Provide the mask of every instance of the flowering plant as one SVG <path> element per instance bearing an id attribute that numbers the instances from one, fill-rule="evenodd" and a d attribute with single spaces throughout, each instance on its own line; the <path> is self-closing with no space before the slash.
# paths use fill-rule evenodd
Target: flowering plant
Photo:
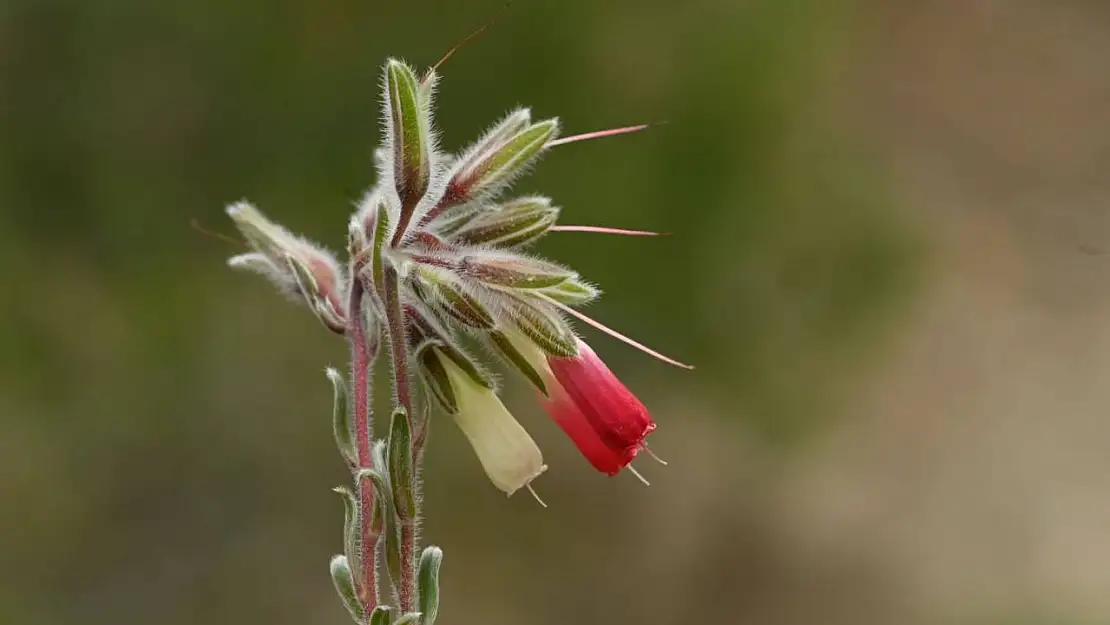
<path id="1" fill-rule="evenodd" d="M 348 260 L 342 264 L 322 247 L 287 232 L 244 201 L 226 209 L 252 251 L 230 258 L 229 265 L 265 275 L 283 292 L 308 305 L 323 325 L 349 342 L 351 354 L 350 384 L 334 368 L 326 371 L 335 391 L 333 424 L 336 443 L 353 476 L 353 486 L 336 488 L 347 504 L 343 554 L 331 558 L 331 577 L 345 606 L 356 623 L 374 625 L 413 623 L 432 625 L 438 613 L 440 549 L 432 545 L 419 552 L 415 532 L 421 515 L 420 472 L 432 409 L 449 414 L 468 439 L 491 483 L 509 495 L 530 485 L 546 468 L 539 447 L 501 403 L 494 379 L 468 345 L 482 345 L 534 386 L 545 408 L 595 468 L 612 476 L 628 467 L 656 426 L 647 410 L 573 331 L 566 317 L 574 317 L 672 364 L 682 366 L 585 316 L 573 308 L 594 300 L 600 292 L 570 268 L 529 255 L 525 248 L 550 231 L 572 230 L 642 235 L 653 233 L 593 227 L 555 225 L 559 211 L 547 197 L 529 196 L 503 200 L 502 193 L 548 149 L 571 141 L 639 130 L 638 126 L 557 139 L 558 120 L 533 121 L 527 108 L 512 111 L 469 148 L 454 156 L 439 152 L 431 116 L 432 95 L 438 78 L 433 69 L 420 80 L 408 65 L 392 59 L 385 64 L 383 82 L 384 146 L 375 153 L 379 183 L 364 195 L 348 225 Z M 371 370 L 384 343 L 391 364 L 393 409 L 385 438 L 375 438 L 371 406 Z"/>

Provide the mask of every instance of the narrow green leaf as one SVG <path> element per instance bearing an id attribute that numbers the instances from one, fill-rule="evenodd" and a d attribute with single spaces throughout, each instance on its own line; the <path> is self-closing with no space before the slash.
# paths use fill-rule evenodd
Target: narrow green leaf
<path id="1" fill-rule="evenodd" d="M 328 367 L 325 372 L 333 387 L 334 392 L 333 411 L 333 432 L 336 444 L 341 454 L 350 466 L 357 466 L 357 452 L 353 436 L 354 427 L 350 420 L 352 416 L 349 407 L 349 396 L 347 387 L 343 377 L 336 369 Z"/>
<path id="2" fill-rule="evenodd" d="M 343 497 L 344 505 L 344 549 L 348 564 L 354 577 L 359 578 L 362 570 L 361 555 L 359 549 L 361 537 L 360 533 L 359 504 L 355 494 L 348 488 L 343 485 L 332 490 Z"/>
<path id="3" fill-rule="evenodd" d="M 358 598 L 358 594 L 351 570 L 348 565 L 346 556 L 340 555 L 334 555 L 330 562 L 330 572 L 333 583 L 346 609 L 356 623 L 362 624 L 365 618 L 364 609 Z"/>
<path id="4" fill-rule="evenodd" d="M 388 443 L 388 457 L 390 481 L 393 491 L 393 500 L 398 518 L 404 523 L 415 516 L 414 469 L 412 454 L 412 442 L 409 418 L 404 408 L 398 407 L 393 412 Z"/>
<path id="5" fill-rule="evenodd" d="M 422 625 L 433 625 L 438 615 L 439 601 L 439 573 L 443 556 L 442 550 L 436 546 L 429 546 L 423 552 L 420 559 L 418 571 L 418 583 L 420 602 L 420 609 L 424 616 Z"/>

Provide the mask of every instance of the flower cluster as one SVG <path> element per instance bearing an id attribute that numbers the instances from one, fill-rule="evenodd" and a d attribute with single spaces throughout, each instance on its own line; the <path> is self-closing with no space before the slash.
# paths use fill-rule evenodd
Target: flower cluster
<path id="1" fill-rule="evenodd" d="M 384 146 L 375 153 L 379 183 L 362 197 L 348 227 L 349 261 L 343 265 L 319 246 L 291 234 L 242 201 L 227 209 L 252 251 L 230 259 L 231 266 L 262 273 L 286 293 L 306 303 L 326 328 L 347 338 L 352 347 L 353 398 L 338 373 L 328 373 L 337 387 L 336 438 L 357 482 L 348 495 L 348 553 L 333 560 L 333 578 L 359 623 L 381 612 L 373 561 L 384 550 L 395 592 L 404 614 L 423 614 L 421 622 L 428 623 L 427 589 L 415 581 L 414 529 L 419 503 L 417 475 L 431 406 L 449 414 L 468 439 L 491 482 L 508 495 L 529 484 L 547 468 L 539 447 L 499 400 L 496 382 L 473 348 L 482 347 L 534 386 L 544 408 L 596 469 L 612 476 L 629 466 L 656 426 L 646 408 L 613 374 L 567 322 L 572 316 L 667 360 L 574 310 L 598 297 L 599 291 L 572 269 L 528 254 L 528 247 L 551 230 L 569 229 L 648 234 L 599 228 L 556 226 L 559 210 L 546 196 L 503 197 L 507 188 L 547 150 L 562 142 L 640 129 L 634 127 L 559 140 L 557 119 L 533 120 L 528 109 L 513 110 L 462 153 L 451 155 L 440 152 L 430 110 L 437 77 L 433 70 L 420 79 L 406 64 L 392 59 L 385 64 L 383 82 Z M 387 440 L 373 440 L 367 373 L 382 345 L 387 346 L 392 366 L 395 409 Z M 424 554 L 437 572 L 439 556 Z"/>

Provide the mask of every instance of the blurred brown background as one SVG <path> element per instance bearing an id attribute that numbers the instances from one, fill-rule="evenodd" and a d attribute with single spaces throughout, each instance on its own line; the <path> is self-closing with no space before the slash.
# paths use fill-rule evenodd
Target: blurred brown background
<path id="1" fill-rule="evenodd" d="M 448 148 L 458 148 L 515 103 L 562 118 L 569 133 L 656 119 L 670 122 L 645 134 L 559 148 L 517 189 L 552 194 L 568 222 L 658 229 L 675 235 L 654 241 L 559 233 L 540 248 L 600 283 L 608 296 L 591 310 L 600 319 L 700 368 L 682 373 L 586 331 L 609 364 L 651 405 L 660 427 L 651 443 L 671 466 L 637 463 L 654 485 L 596 475 L 537 409 L 522 384 L 510 384 L 507 402 L 545 450 L 551 469 L 537 484 L 551 509 L 491 488 L 457 429 L 444 419 L 433 430 L 426 473 L 426 538 L 445 548 L 443 623 L 723 623 L 771 625 L 1078 625 L 1110 622 L 1110 175 L 1110 4 L 1100 0 L 651 0 L 518 1 L 491 30 L 445 65 L 438 120 Z M 0 599 L 0 623 L 321 624 L 347 622 L 327 577 L 326 558 L 340 549 L 341 505 L 328 489 L 346 479 L 330 437 L 326 364 L 343 364 L 344 347 L 256 278 L 231 273 L 222 263 L 236 248 L 190 229 L 190 220 L 230 232 L 221 207 L 244 196 L 295 230 L 338 248 L 352 202 L 371 181 L 379 64 L 391 54 L 425 67 L 499 8 L 500 2 L 326 0 L 150 2 L 143 0 L 0 0 Z"/>

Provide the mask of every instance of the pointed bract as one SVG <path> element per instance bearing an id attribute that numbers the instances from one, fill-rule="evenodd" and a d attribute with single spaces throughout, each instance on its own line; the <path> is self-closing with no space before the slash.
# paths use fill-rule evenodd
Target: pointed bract
<path id="1" fill-rule="evenodd" d="M 542 197 L 524 197 L 480 213 L 470 219 L 452 235 L 452 239 L 464 244 L 506 248 L 524 246 L 537 240 L 547 233 L 557 220 L 559 209 L 551 205 L 550 200 Z"/>

